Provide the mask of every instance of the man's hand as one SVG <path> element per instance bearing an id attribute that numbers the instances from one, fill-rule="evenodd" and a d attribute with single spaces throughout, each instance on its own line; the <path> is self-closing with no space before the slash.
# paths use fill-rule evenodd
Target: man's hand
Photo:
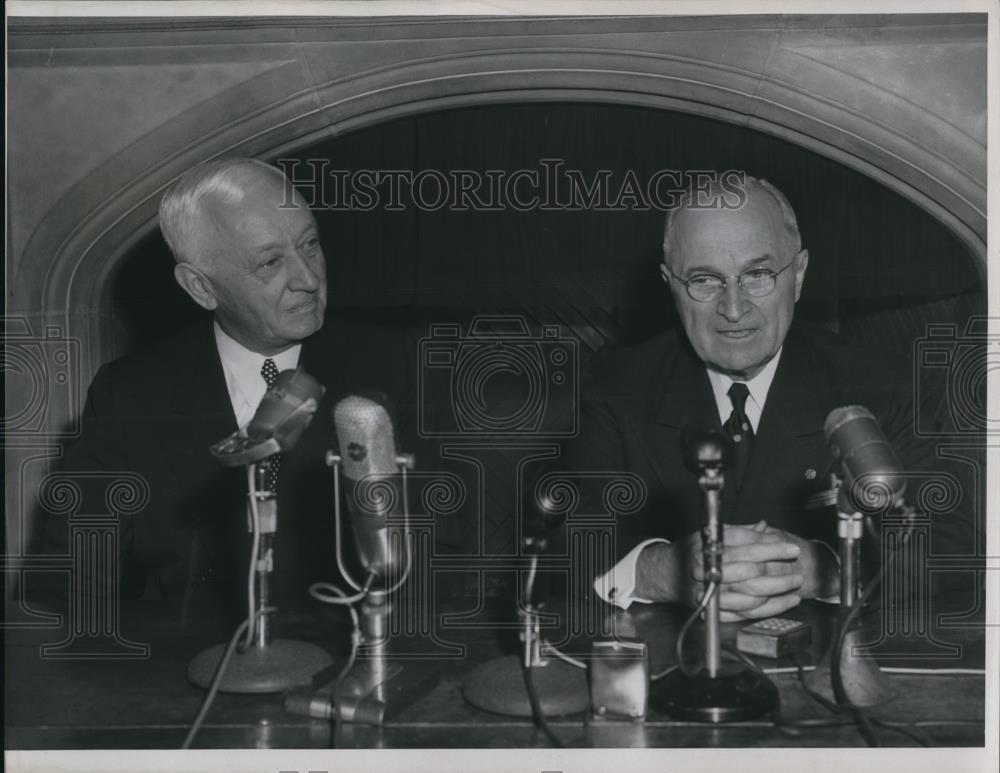
<path id="1" fill-rule="evenodd" d="M 789 532 L 767 526 L 764 533 L 783 542 L 796 545 L 799 549 L 799 554 L 791 563 L 792 571 L 802 575 L 804 580 L 801 590 L 801 596 L 806 599 L 831 597 L 839 594 L 840 586 L 840 570 L 839 563 L 833 551 L 825 545 L 815 541 L 805 540 Z"/>
<path id="2" fill-rule="evenodd" d="M 795 606 L 803 599 L 835 593 L 830 583 L 830 574 L 836 579 L 836 566 L 831 553 L 823 547 L 804 540 L 787 532 L 769 527 L 763 521 L 751 526 L 725 525 L 724 530 L 722 568 L 723 583 L 719 589 L 720 619 L 724 622 L 746 619 L 756 619 L 778 615 Z M 695 606 L 704 592 L 703 554 L 700 534 L 695 532 L 670 545 L 652 544 L 642 552 L 637 563 L 637 595 L 652 600 L 671 601 Z"/>

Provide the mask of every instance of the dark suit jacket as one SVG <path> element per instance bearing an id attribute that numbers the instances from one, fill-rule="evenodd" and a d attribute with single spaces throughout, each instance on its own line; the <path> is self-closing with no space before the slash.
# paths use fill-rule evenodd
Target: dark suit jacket
<path id="1" fill-rule="evenodd" d="M 237 429 L 210 323 L 193 326 L 151 348 L 103 366 L 92 381 L 82 420 L 82 433 L 66 454 L 63 471 L 127 471 L 144 475 L 150 489 L 150 501 L 142 512 L 122 518 L 120 526 L 120 589 L 123 598 L 158 598 L 187 617 L 191 603 L 221 603 L 227 614 L 243 615 L 250 545 L 245 512 L 246 468 L 225 468 L 208 452 L 211 445 Z M 320 579 L 335 580 L 332 477 L 323 457 L 335 439 L 330 409 L 350 389 L 360 387 L 405 390 L 409 369 L 400 347 L 388 336 L 359 338 L 357 332 L 329 323 L 304 343 L 299 364 L 328 388 L 321 406 L 295 448 L 283 456 L 279 475 L 278 530 L 275 541 L 274 600 L 281 606 L 305 603 L 307 583 Z M 66 522 L 50 517 L 47 530 L 49 551 L 65 550 Z M 85 490 L 81 513 L 104 513 L 103 489 Z"/>
<path id="2" fill-rule="evenodd" d="M 815 494 L 829 487 L 833 465 L 822 427 L 831 408 L 853 404 L 865 405 L 876 415 L 905 470 L 939 471 L 945 463 L 936 457 L 934 446 L 914 435 L 910 369 L 884 354 L 848 344 L 824 331 L 795 322 L 788 333 L 754 441 L 752 455 L 740 489 L 729 474 L 724 492 L 724 520 L 743 525 L 763 519 L 773 526 L 836 546 L 834 509 L 809 510 L 806 503 Z M 571 444 L 561 465 L 568 470 L 630 471 L 639 475 L 649 490 L 644 508 L 619 520 L 616 553 L 619 559 L 641 540 L 650 537 L 678 538 L 700 528 L 701 493 L 694 475 L 681 464 L 681 431 L 691 422 L 720 422 L 707 373 L 680 330 L 672 330 L 635 347 L 595 356 L 585 386 L 580 437 Z M 958 517 L 941 516 L 933 523 L 935 546 L 950 552 L 970 549 L 970 530 Z M 599 494 L 584 490 L 584 507 L 604 508 L 585 501 Z"/>

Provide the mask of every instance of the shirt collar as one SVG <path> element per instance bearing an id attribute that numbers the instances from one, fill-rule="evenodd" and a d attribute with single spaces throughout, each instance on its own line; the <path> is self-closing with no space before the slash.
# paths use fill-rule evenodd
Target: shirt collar
<path id="1" fill-rule="evenodd" d="M 297 366 L 301 349 L 301 343 L 296 344 L 281 352 L 269 357 L 250 350 L 228 335 L 215 320 L 214 327 L 216 343 L 222 363 L 233 373 L 239 383 L 252 383 L 252 379 L 262 379 L 261 370 L 266 359 L 273 359 L 279 372 L 288 369 L 293 369 Z"/>
<path id="2" fill-rule="evenodd" d="M 746 411 L 755 432 L 756 432 L 773 379 L 783 350 L 783 345 L 775 355 L 762 369 L 759 373 L 749 380 L 743 382 L 747 386 L 749 394 Z M 723 423 L 728 419 L 732 409 L 732 404 L 728 395 L 728 390 L 735 380 L 727 375 L 706 367 L 721 421 Z"/>
<path id="3" fill-rule="evenodd" d="M 214 324 L 215 338 L 234 415 L 238 428 L 243 428 L 253 417 L 266 391 L 266 384 L 260 372 L 267 357 L 248 349 L 224 332 L 216 320 Z M 279 372 L 297 367 L 302 344 L 296 344 L 272 357 Z"/>

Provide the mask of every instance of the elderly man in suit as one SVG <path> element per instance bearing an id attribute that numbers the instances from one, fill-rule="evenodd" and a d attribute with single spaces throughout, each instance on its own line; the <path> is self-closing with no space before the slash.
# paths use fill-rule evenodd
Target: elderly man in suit
<path id="1" fill-rule="evenodd" d="M 561 466 L 578 470 L 628 470 L 639 474 L 649 491 L 642 511 L 619 519 L 617 564 L 597 578 L 593 587 L 602 598 L 623 608 L 635 601 L 696 603 L 701 593 L 700 488 L 681 460 L 681 431 L 690 423 L 721 424 L 734 442 L 734 465 L 727 473 L 724 493 L 725 545 L 720 603 L 723 621 L 776 616 L 808 598 L 836 598 L 840 586 L 834 515 L 812 507 L 816 495 L 829 487 L 832 462 L 823 431 L 824 418 L 833 407 L 863 404 L 875 414 L 906 469 L 934 469 L 934 450 L 914 437 L 909 368 L 884 354 L 853 346 L 793 319 L 810 258 L 802 246 L 794 212 L 783 194 L 766 181 L 748 177 L 737 202 L 728 190 L 714 190 L 713 206 L 694 206 L 691 193 L 666 218 L 662 271 L 682 325 L 640 345 L 595 357 L 585 387 L 580 439 L 569 448 Z M 934 528 L 943 544 L 962 527 L 943 518 Z"/>
<path id="2" fill-rule="evenodd" d="M 247 425 L 277 373 L 301 365 L 328 388 L 327 395 L 308 430 L 290 453 L 283 455 L 277 480 L 279 511 L 274 598 L 281 604 L 304 598 L 307 581 L 330 578 L 333 544 L 331 479 L 323 458 L 333 435 L 329 406 L 348 384 L 338 367 L 351 352 L 350 376 L 367 385 L 398 384 L 401 377 L 378 372 L 381 365 L 398 361 L 373 346 L 370 362 L 335 331 L 323 328 L 327 297 L 326 264 L 313 213 L 278 170 L 262 162 L 240 158 L 207 163 L 190 170 L 164 195 L 160 208 L 161 229 L 176 259 L 175 279 L 198 305 L 211 312 L 211 318 L 154 346 L 101 367 L 90 386 L 80 437 L 67 453 L 63 470 L 141 473 L 151 488 L 149 504 L 140 513 L 122 518 L 119 532 L 120 590 L 123 598 L 159 599 L 185 616 L 194 597 L 212 598 L 232 615 L 240 615 L 250 551 L 245 512 L 246 478 L 242 468 L 224 468 L 208 453 L 211 444 Z M 55 527 L 49 544 L 64 541 L 65 523 Z M 86 497 L 81 512 L 89 511 Z"/>

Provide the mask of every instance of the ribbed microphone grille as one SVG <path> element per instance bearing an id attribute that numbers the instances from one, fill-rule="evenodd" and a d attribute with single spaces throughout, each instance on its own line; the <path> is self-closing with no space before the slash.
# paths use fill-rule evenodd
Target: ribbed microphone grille
<path id="1" fill-rule="evenodd" d="M 370 474 L 389 475 L 397 472 L 395 439 L 391 420 L 385 407 L 377 401 L 358 395 L 353 395 L 340 400 L 334 408 L 334 420 L 342 461 L 347 476 L 355 480 Z"/>
<path id="2" fill-rule="evenodd" d="M 824 424 L 824 432 L 825 438 L 829 441 L 831 437 L 838 428 L 851 421 L 862 418 L 868 418 L 875 422 L 875 418 L 868 408 L 860 405 L 849 405 L 832 409 L 829 413 Z"/>

